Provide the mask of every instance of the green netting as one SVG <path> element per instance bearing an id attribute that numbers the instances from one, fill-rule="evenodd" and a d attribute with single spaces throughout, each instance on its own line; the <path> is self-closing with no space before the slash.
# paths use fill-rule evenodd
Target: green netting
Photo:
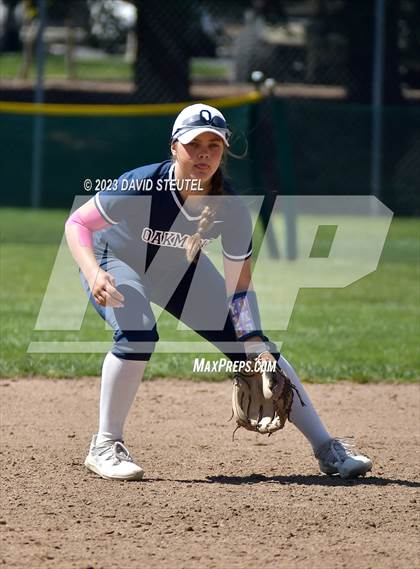
<path id="1" fill-rule="evenodd" d="M 229 159 L 227 169 L 240 193 L 271 191 L 312 195 L 370 194 L 372 136 L 370 107 L 324 101 L 278 100 L 257 104 L 247 104 L 223 110 L 236 132 L 233 151 L 239 153 L 243 152 L 246 136 L 250 143 L 248 155 L 242 160 Z M 43 153 L 42 206 L 70 208 L 75 195 L 84 194 L 83 179 L 113 178 L 137 166 L 166 159 L 169 155 L 169 136 L 174 116 L 143 116 L 133 117 L 99 116 L 44 116 Z M 401 108 L 383 110 L 382 201 L 397 214 L 420 214 L 419 182 L 420 176 L 420 107 Z M 0 142 L 3 179 L 0 206 L 30 206 L 32 143 L 35 118 L 30 115 L 0 114 Z"/>
<path id="2" fill-rule="evenodd" d="M 42 159 L 42 207 L 71 207 L 74 195 L 84 194 L 83 183 L 84 178 L 97 179 L 116 178 L 124 172 L 140 165 L 164 160 L 169 157 L 169 138 L 175 116 L 146 116 L 126 117 L 104 116 L 44 116 Z M 4 206 L 30 206 L 32 147 L 32 141 L 35 117 L 29 115 L 1 114 L 0 140 L 3 177 L 3 187 L 0 204 Z M 226 110 L 225 115 L 243 137 L 248 131 L 249 104 Z M 242 187 L 249 176 L 249 158 L 239 164 L 229 164 L 228 171 Z M 244 142 L 237 139 L 237 147 L 243 148 Z"/>
<path id="3" fill-rule="evenodd" d="M 370 106 L 328 102 L 294 100 L 286 101 L 276 100 L 273 105 L 274 121 L 276 125 L 278 159 L 289 174 L 288 183 L 284 193 L 295 193 L 303 195 L 365 195 L 371 193 L 372 127 L 372 112 Z M 380 199 L 397 214 L 416 215 L 420 214 L 420 193 L 418 189 L 420 176 L 420 107 L 410 107 L 387 108 L 382 111 L 382 156 Z M 290 159 L 285 161 L 285 155 Z"/>

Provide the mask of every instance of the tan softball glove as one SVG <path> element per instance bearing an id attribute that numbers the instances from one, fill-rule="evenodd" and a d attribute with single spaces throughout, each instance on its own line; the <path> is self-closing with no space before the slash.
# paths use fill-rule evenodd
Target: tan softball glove
<path id="1" fill-rule="evenodd" d="M 281 368 L 275 362 L 275 371 L 264 371 L 264 365 L 273 360 L 264 358 L 265 353 L 255 357 L 249 357 L 245 368 L 234 376 L 232 398 L 233 416 L 236 420 L 237 426 L 236 430 L 241 427 L 263 434 L 270 435 L 274 432 L 283 428 L 288 417 L 293 403 L 294 391 L 298 393 L 299 398 L 303 404 L 297 389 Z"/>

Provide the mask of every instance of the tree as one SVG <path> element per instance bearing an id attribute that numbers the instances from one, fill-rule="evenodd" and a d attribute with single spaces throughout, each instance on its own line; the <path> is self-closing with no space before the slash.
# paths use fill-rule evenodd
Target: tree
<path id="1" fill-rule="evenodd" d="M 189 2 L 180 0 L 165 6 L 158 0 L 138 0 L 137 5 L 137 56 L 135 66 L 135 82 L 138 93 L 138 99 L 144 102 L 186 100 L 189 96 L 189 76 L 188 63 L 189 55 L 184 36 L 185 30 L 184 23 L 188 26 L 189 18 Z"/>
<path id="2" fill-rule="evenodd" d="M 20 50 L 21 45 L 19 37 L 19 26 L 17 21 L 15 12 L 16 8 L 19 3 L 19 0 L 4 0 L 7 12 L 7 14 L 4 26 L 4 32 L 0 39 L 0 51 L 5 52 L 15 52 Z"/>
<path id="3" fill-rule="evenodd" d="M 179 0 L 169 3 L 164 0 L 137 0 L 136 5 L 138 10 L 137 25 L 137 55 L 134 73 L 138 99 L 143 102 L 160 102 L 181 101 L 189 99 L 189 61 L 192 56 L 209 55 L 214 55 L 214 44 L 206 35 L 201 26 L 200 4 L 192 0 Z"/>

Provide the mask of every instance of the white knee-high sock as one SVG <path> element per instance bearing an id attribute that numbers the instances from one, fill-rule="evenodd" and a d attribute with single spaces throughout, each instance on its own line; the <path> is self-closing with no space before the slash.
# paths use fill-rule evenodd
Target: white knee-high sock
<path id="1" fill-rule="evenodd" d="M 281 355 L 278 361 L 280 367 L 285 371 L 289 378 L 298 390 L 302 400 L 306 406 L 302 406 L 298 396 L 295 392 L 290 416 L 290 420 L 302 433 L 310 443 L 314 450 L 332 437 L 325 428 L 304 388 L 291 364 Z"/>
<path id="2" fill-rule="evenodd" d="M 97 439 L 97 445 L 106 440 L 122 440 L 123 430 L 125 421 L 131 406 L 134 400 L 147 363 L 146 361 L 120 359 L 110 352 L 108 352 L 104 360 L 102 370 L 100 402 L 99 429 Z"/>

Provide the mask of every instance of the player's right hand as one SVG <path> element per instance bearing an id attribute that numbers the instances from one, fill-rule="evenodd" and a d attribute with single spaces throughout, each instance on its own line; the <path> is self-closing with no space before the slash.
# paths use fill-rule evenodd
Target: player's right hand
<path id="1" fill-rule="evenodd" d="M 98 269 L 93 282 L 89 284 L 93 296 L 98 305 L 104 306 L 120 308 L 124 306 L 124 297 L 115 287 L 115 278 L 110 274 L 102 269 Z"/>

